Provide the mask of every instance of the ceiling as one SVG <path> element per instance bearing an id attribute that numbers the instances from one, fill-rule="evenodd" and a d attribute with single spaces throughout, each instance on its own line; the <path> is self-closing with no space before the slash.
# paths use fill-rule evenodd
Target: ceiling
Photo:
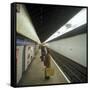
<path id="1" fill-rule="evenodd" d="M 34 25 L 36 31 L 38 35 L 40 40 L 42 41 L 40 42 L 43 42 L 48 38 L 63 25 L 76 14 L 83 8 L 79 7 L 66 6 L 54 5 L 46 5 L 42 4 L 44 5 L 40 4 L 25 4 L 25 6 L 32 20 L 32 22 Z"/>

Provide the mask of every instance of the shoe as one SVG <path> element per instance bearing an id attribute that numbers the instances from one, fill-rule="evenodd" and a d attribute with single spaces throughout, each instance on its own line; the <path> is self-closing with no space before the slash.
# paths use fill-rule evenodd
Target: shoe
<path id="1" fill-rule="evenodd" d="M 47 80 L 51 78 L 49 76 L 45 76 L 46 81 Z"/>

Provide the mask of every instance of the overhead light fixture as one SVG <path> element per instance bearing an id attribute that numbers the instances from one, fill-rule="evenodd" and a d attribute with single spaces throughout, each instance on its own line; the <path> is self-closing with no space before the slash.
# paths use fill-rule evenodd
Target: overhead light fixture
<path id="1" fill-rule="evenodd" d="M 87 11 L 86 13 L 86 8 L 83 8 L 81 11 L 74 16 L 65 24 L 58 30 L 45 41 L 45 43 L 54 39 L 64 34 L 73 30 L 78 27 L 82 26 L 82 25 L 86 24 L 87 20 L 86 22 L 86 15 Z M 58 34 L 58 32 L 59 32 L 59 33 Z"/>
<path id="2" fill-rule="evenodd" d="M 69 29 L 67 28 L 71 28 L 72 25 L 70 24 L 66 24 L 66 28 Z"/>

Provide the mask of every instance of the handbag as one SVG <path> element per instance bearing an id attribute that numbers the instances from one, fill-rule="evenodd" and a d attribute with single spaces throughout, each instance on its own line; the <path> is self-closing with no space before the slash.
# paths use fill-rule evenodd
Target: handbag
<path id="1" fill-rule="evenodd" d="M 46 68 L 46 72 L 47 76 L 53 76 L 55 72 L 54 69 L 55 68 L 48 67 L 50 68 Z"/>

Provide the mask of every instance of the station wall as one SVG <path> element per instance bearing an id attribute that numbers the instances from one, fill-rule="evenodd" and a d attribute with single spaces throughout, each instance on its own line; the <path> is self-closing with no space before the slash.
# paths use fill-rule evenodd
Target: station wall
<path id="1" fill-rule="evenodd" d="M 84 66 L 85 68 L 87 65 L 87 37 L 86 39 L 87 35 L 85 32 L 84 34 L 82 34 L 75 36 L 63 39 L 55 41 L 50 42 L 46 44 L 48 47 L 57 52 L 68 58 L 69 58 L 74 61 Z"/>
<path id="2" fill-rule="evenodd" d="M 18 5 L 20 5 L 20 9 L 19 12 L 16 13 L 16 24 L 17 28 L 16 28 L 18 33 L 20 33 L 20 34 L 25 36 L 39 43 L 40 43 L 40 41 L 36 33 L 35 29 L 33 25 L 33 22 L 31 20 L 30 16 L 29 16 L 27 11 L 24 5 L 20 4 Z"/>
<path id="3" fill-rule="evenodd" d="M 23 55 L 22 57 L 23 53 L 24 46 L 17 46 L 16 49 L 16 62 L 17 66 L 16 64 L 16 69 L 17 77 L 16 75 L 17 79 L 17 83 L 18 83 L 22 76 L 22 59 Z"/>
<path id="4" fill-rule="evenodd" d="M 18 46 L 17 44 L 16 49 L 16 65 L 17 63 L 16 67 L 16 71 L 17 75 L 16 74 L 17 79 L 17 83 L 19 83 L 19 82 L 22 77 L 23 71 L 25 71 L 29 68 L 28 67 L 33 59 L 34 59 L 35 55 L 35 54 L 37 51 L 36 47 L 37 48 L 38 48 L 37 45 L 24 45 L 26 46 L 23 45 L 19 46 L 21 45 Z M 23 57 L 23 55 L 24 55 L 24 56 Z M 24 61 L 23 62 L 23 60 L 24 60 Z"/>

